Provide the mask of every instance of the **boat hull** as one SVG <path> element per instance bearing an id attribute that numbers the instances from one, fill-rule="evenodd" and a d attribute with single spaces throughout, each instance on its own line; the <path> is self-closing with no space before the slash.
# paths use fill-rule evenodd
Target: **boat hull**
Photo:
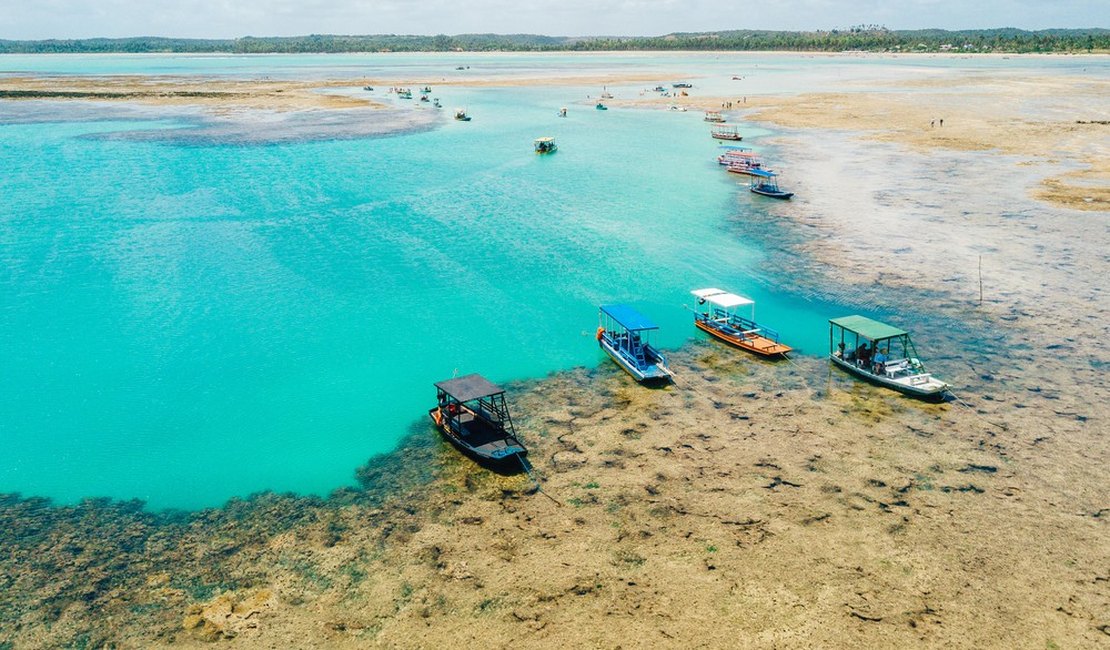
<path id="1" fill-rule="evenodd" d="M 948 388 L 946 384 L 929 376 L 929 383 L 918 385 L 907 384 L 884 376 L 876 375 L 834 355 L 830 355 L 829 359 L 840 368 L 875 385 L 886 387 L 911 397 L 927 401 L 938 402 L 943 401 Z"/>
<path id="2" fill-rule="evenodd" d="M 756 187 L 752 187 L 749 191 L 760 195 L 782 200 L 790 199 L 795 194 L 792 192 L 776 191 L 768 190 Z"/>
<path id="3" fill-rule="evenodd" d="M 444 438 L 465 455 L 482 465 L 502 472 L 507 471 L 520 471 L 524 465 L 524 458 L 528 452 L 516 439 L 510 436 L 501 439 L 505 445 L 491 448 L 487 445 L 476 447 L 468 443 L 450 427 L 447 419 L 443 415 L 439 407 L 429 409 L 429 415 L 436 428 Z"/>
<path id="4" fill-rule="evenodd" d="M 598 344 L 618 365 L 639 382 L 644 384 L 659 383 L 666 383 L 671 381 L 671 374 L 658 363 L 653 364 L 644 369 L 638 368 L 627 359 L 609 343 L 606 337 L 601 337 Z"/>
<path id="5" fill-rule="evenodd" d="M 695 324 L 698 328 L 717 339 L 736 347 L 769 358 L 783 357 L 793 349 L 788 346 L 759 335 L 749 335 L 745 337 L 735 336 L 722 331 L 701 320 L 695 320 Z"/>

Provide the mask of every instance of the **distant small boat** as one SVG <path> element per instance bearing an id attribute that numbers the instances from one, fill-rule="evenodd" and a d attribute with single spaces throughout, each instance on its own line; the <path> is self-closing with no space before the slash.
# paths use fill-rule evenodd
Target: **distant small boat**
<path id="1" fill-rule="evenodd" d="M 437 391 L 437 406 L 429 410 L 429 416 L 444 437 L 461 451 L 475 460 L 499 468 L 513 468 L 514 462 L 519 462 L 523 470 L 528 470 L 524 457 L 528 452 L 517 437 L 504 397 L 505 391 L 476 373 L 435 383 Z"/>
<path id="2" fill-rule="evenodd" d="M 687 112 L 687 108 L 686 107 L 673 104 L 669 106 L 669 110 L 679 112 Z"/>
<path id="3" fill-rule="evenodd" d="M 555 153 L 558 148 L 553 137 L 543 137 L 535 139 L 534 143 L 534 151 L 538 154 L 548 154 Z"/>
<path id="4" fill-rule="evenodd" d="M 399 98 L 404 99 L 412 99 L 413 96 L 411 91 L 407 90 L 402 90 L 397 93 Z"/>
<path id="5" fill-rule="evenodd" d="M 432 90 L 429 86 L 425 86 L 420 92 L 424 94 L 429 94 L 433 91 Z"/>
<path id="6" fill-rule="evenodd" d="M 471 121 L 472 117 L 468 115 L 464 109 L 460 109 L 455 112 L 454 119 L 458 121 Z"/>
<path id="7" fill-rule="evenodd" d="M 656 92 L 664 93 L 667 91 L 666 90 L 663 86 L 659 85 L 661 86 L 656 86 L 655 88 L 651 89 Z"/>
<path id="8" fill-rule="evenodd" d="M 599 96 L 603 99 L 613 99 L 613 95 L 607 91 L 607 90 L 604 86 L 603 89 L 603 93 Z"/>
<path id="9" fill-rule="evenodd" d="M 644 383 L 671 381 L 673 374 L 667 366 L 665 357 L 650 344 L 649 335 L 659 327 L 628 305 L 604 305 L 599 308 L 599 325 L 596 336 L 600 347 L 619 365 L 639 382 Z"/>
<path id="10" fill-rule="evenodd" d="M 793 349 L 779 342 L 779 333 L 756 323 L 754 301 L 748 298 L 713 288 L 695 290 L 691 292 L 698 300 L 699 307 L 694 310 L 695 326 L 722 341 L 751 352 L 768 357 L 783 357 Z M 737 308 L 751 306 L 750 319 L 738 315 Z"/>
<path id="11" fill-rule="evenodd" d="M 932 376 L 917 357 L 917 352 L 908 332 L 872 319 L 857 315 L 853 315 L 830 320 L 830 360 L 841 368 L 870 382 L 887 387 L 910 396 L 936 401 L 941 401 L 949 387 L 946 383 Z"/>
<path id="12" fill-rule="evenodd" d="M 742 141 L 742 135 L 738 132 L 738 128 L 733 125 L 721 124 L 712 128 L 711 133 L 711 137 L 718 140 L 737 141 Z"/>
<path id="13" fill-rule="evenodd" d="M 672 87 L 678 89 L 684 89 L 693 88 L 692 84 L 685 82 L 677 82 L 672 84 Z"/>
<path id="14" fill-rule="evenodd" d="M 425 94 L 423 95 L 421 95 L 420 100 L 422 102 L 429 102 L 429 97 Z"/>
<path id="15" fill-rule="evenodd" d="M 459 70 L 464 70 L 467 69 L 463 66 L 458 66 L 454 69 Z"/>
<path id="16" fill-rule="evenodd" d="M 374 89 L 374 88 L 368 85 L 363 87 L 363 90 L 368 91 L 373 91 Z"/>
<path id="17" fill-rule="evenodd" d="M 596 110 L 603 110 L 601 111 L 608 110 L 608 109 L 605 105 L 600 102 L 598 102 L 595 107 Z"/>
<path id="18" fill-rule="evenodd" d="M 752 177 L 749 188 L 751 192 L 772 198 L 779 199 L 789 199 L 795 194 L 780 189 L 776 181 L 777 173 L 760 169 L 750 169 L 744 173 Z"/>
<path id="19" fill-rule="evenodd" d="M 704 115 L 704 121 L 708 122 L 721 123 L 725 122 L 725 119 L 720 112 L 716 111 L 707 111 Z"/>

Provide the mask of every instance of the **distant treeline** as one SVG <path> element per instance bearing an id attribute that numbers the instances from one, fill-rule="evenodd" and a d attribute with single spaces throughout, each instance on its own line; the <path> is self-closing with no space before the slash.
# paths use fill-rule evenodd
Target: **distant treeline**
<path id="1" fill-rule="evenodd" d="M 1010 28 L 952 31 L 935 29 L 906 31 L 889 30 L 881 26 L 869 25 L 839 30 L 803 32 L 743 30 L 697 33 L 676 33 L 663 36 L 641 37 L 557 37 L 523 34 L 503 35 L 493 34 L 435 35 L 367 35 L 363 36 L 317 35 L 290 37 L 247 37 L 235 39 L 185 39 L 149 37 L 24 41 L 0 40 L 0 53 L 295 53 L 501 51 L 726 50 L 743 51 L 809 51 L 832 52 L 855 50 L 879 52 L 942 52 L 946 51 L 1024 53 L 1053 52 L 1110 52 L 1110 29 L 1056 29 L 1029 31 Z"/>

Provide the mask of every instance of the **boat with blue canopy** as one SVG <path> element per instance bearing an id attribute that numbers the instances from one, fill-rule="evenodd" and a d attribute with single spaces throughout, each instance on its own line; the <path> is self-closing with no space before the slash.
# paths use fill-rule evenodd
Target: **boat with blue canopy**
<path id="1" fill-rule="evenodd" d="M 696 327 L 718 339 L 745 350 L 767 357 L 785 357 L 793 348 L 780 342 L 778 332 L 755 323 L 755 302 L 749 298 L 714 288 L 696 289 L 691 292 L 698 300 L 698 308 L 694 310 Z M 743 307 L 750 307 L 750 318 L 739 315 L 738 310 Z"/>
<path id="2" fill-rule="evenodd" d="M 789 199 L 795 194 L 780 189 L 777 182 L 777 174 L 771 171 L 760 169 L 750 169 L 743 172 L 751 176 L 750 191 L 754 193 L 778 199 Z"/>
<path id="3" fill-rule="evenodd" d="M 625 370 L 641 383 L 664 382 L 669 381 L 673 378 L 673 374 L 666 364 L 666 358 L 650 342 L 651 333 L 658 330 L 658 326 L 636 310 L 626 304 L 602 305 L 599 310 L 599 325 L 596 336 L 600 347 Z"/>
<path id="4" fill-rule="evenodd" d="M 505 391 L 477 373 L 435 383 L 437 391 L 437 406 L 429 410 L 430 417 L 445 438 L 470 457 L 495 469 L 517 469 L 514 464 L 518 463 L 526 472 L 528 468 L 524 458 L 527 451 L 516 435 L 510 414 L 505 401 Z"/>
<path id="5" fill-rule="evenodd" d="M 853 315 L 830 320 L 830 360 L 843 369 L 872 383 L 884 386 L 911 396 L 934 401 L 942 401 L 949 385 L 932 376 L 918 358 L 916 349 L 908 333 L 896 327 L 859 315 Z"/>

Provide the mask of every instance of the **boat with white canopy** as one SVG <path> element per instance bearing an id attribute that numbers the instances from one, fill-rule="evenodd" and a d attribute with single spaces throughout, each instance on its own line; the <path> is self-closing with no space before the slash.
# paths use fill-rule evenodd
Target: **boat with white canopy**
<path id="1" fill-rule="evenodd" d="M 755 322 L 755 304 L 752 299 L 715 288 L 696 289 L 691 292 L 698 300 L 699 308 L 694 310 L 696 326 L 711 336 L 742 349 L 767 357 L 782 357 L 792 351 L 791 347 L 779 342 L 779 333 Z M 740 316 L 737 310 L 750 306 L 750 318 Z"/>

